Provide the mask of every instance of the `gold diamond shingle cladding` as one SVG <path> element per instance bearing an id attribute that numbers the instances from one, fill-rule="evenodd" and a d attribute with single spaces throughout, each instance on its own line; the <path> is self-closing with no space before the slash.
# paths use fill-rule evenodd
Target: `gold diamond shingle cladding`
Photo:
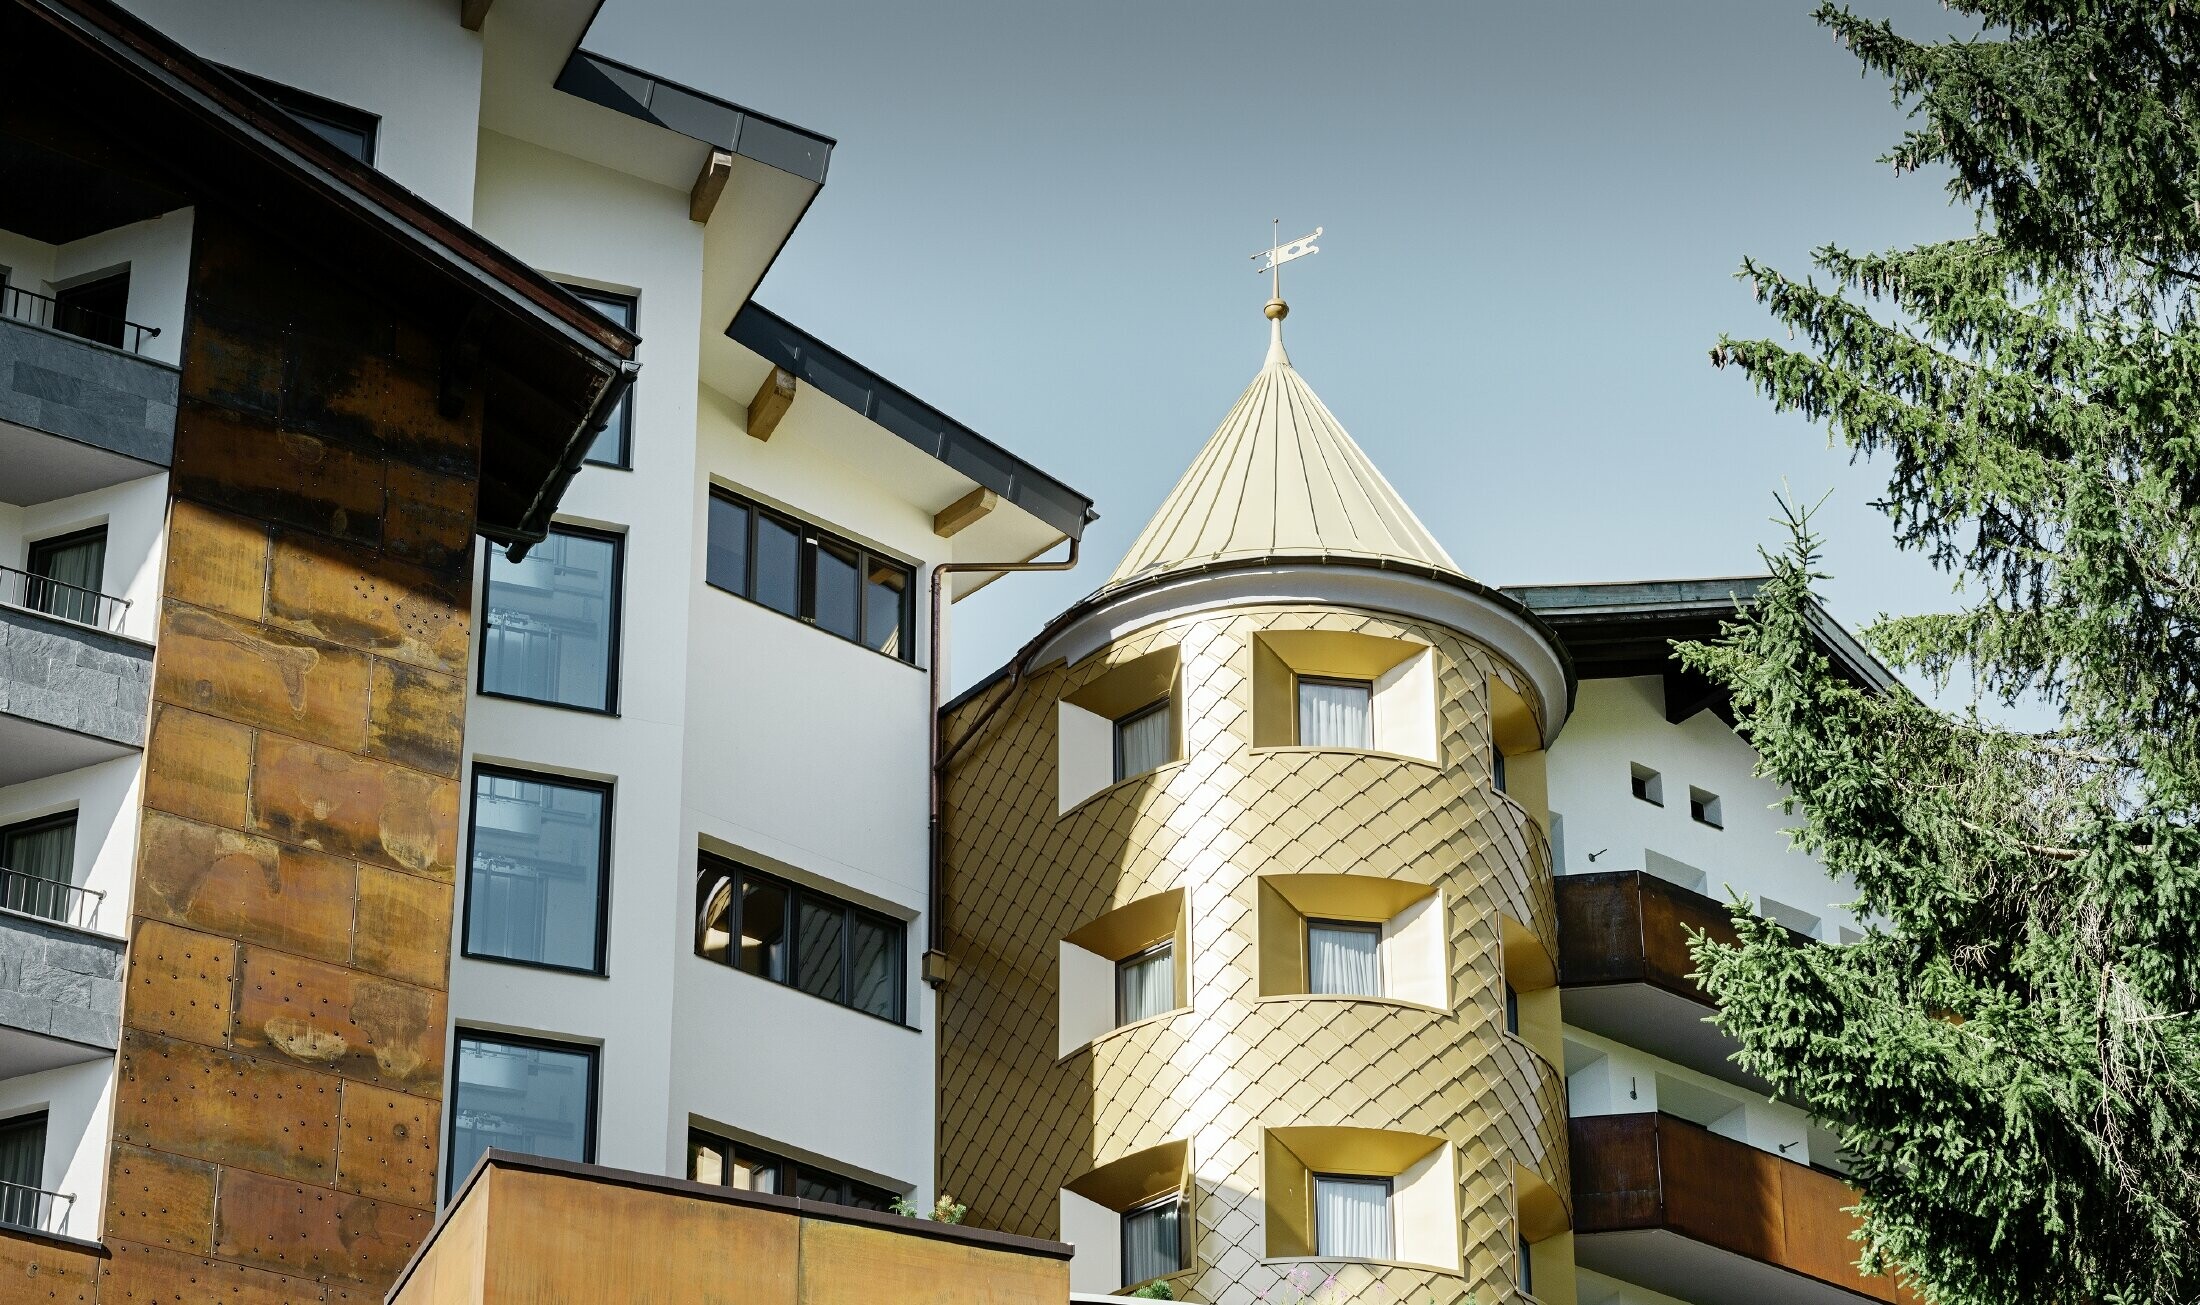
<path id="1" fill-rule="evenodd" d="M 941 1186 L 970 1204 L 973 1222 L 1031 1236 L 1058 1237 L 1061 1186 L 1094 1167 L 1176 1138 L 1190 1143 L 1192 1269 L 1173 1280 L 1179 1299 L 1279 1302 L 1334 1275 L 1323 1300 L 1513 1300 L 1513 1173 L 1519 1167 L 1568 1192 L 1563 1076 L 1505 1028 L 1501 916 L 1521 922 L 1555 955 L 1555 914 L 1546 841 L 1534 820 L 1490 782 L 1492 677 L 1533 698 L 1519 672 L 1485 646 L 1440 626 L 1328 606 L 1242 608 L 1183 616 L 1124 637 L 1068 668 L 1058 663 L 1032 674 L 956 762 L 948 783 L 947 945 L 953 969 L 941 1001 Z M 1456 1149 L 1461 1273 L 1401 1263 L 1269 1260 L 1263 1186 L 1264 1130 L 1308 1126 L 1362 1126 L 1444 1138 Z M 1437 885 L 1444 905 L 1451 1008 L 1442 1010 L 1396 1002 L 1259 996 L 1259 876 L 1308 873 L 1375 875 Z M 1255 634 L 1287 630 L 1335 630 L 1426 644 L 1433 650 L 1440 764 L 1379 753 L 1252 746 Z M 1188 908 L 1188 1009 L 1125 1027 L 1062 1058 L 1056 1030 L 1058 941 L 1093 918 L 1143 897 L 1182 888 Z M 1173 644 L 1178 653 L 1182 759 L 1057 813 L 1057 703 L 1115 666 Z M 959 708 L 947 731 L 955 738 L 987 701 L 983 693 Z"/>

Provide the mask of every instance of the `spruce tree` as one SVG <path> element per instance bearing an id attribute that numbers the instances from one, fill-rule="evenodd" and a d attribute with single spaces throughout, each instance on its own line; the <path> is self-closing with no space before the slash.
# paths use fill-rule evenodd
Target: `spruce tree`
<path id="1" fill-rule="evenodd" d="M 1744 1065 L 1838 1133 L 1861 1195 L 1863 1258 L 1937 1303 L 2186 1302 L 2200 1297 L 2200 690 L 2200 0 L 1951 0 L 1972 36 L 1921 41 L 1830 4 L 1815 15 L 1911 113 L 1911 128 L 1885 158 L 1899 171 L 1945 170 L 1951 196 L 1978 214 L 1971 237 L 1877 254 L 1819 249 L 1814 280 L 1746 261 L 1741 272 L 1786 338 L 1719 341 L 1712 361 L 1742 372 L 1777 408 L 1802 412 L 1889 473 L 1885 508 L 1897 539 L 1956 577 L 1959 611 L 1878 622 L 1867 635 L 1884 658 L 1931 678 L 1963 674 L 1991 700 L 2028 704 L 2052 725 L 2028 730 L 1844 682 L 1814 647 L 1809 622 L 1822 561 L 1802 513 L 1762 598 L 1722 641 L 1683 649 L 1685 659 L 1727 686 L 1765 774 L 1788 788 L 1799 842 L 1852 884 L 1869 934 L 1854 946 L 1807 944 L 1739 910 L 1740 946 L 1697 941 L 1696 960 Z"/>

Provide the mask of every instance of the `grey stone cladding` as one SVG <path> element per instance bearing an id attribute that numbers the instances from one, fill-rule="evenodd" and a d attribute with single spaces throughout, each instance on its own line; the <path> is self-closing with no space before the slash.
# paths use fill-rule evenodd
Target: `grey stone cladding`
<path id="1" fill-rule="evenodd" d="M 140 642 L 19 608 L 0 605 L 0 712 L 135 747 L 144 744 L 149 704 L 153 649 Z"/>
<path id="2" fill-rule="evenodd" d="M 0 419 L 163 466 L 171 464 L 180 374 L 162 363 L 18 321 L 0 317 Z"/>
<path id="3" fill-rule="evenodd" d="M 0 910 L 0 1025 L 112 1051 L 117 1046 L 121 1002 L 124 942 L 16 912 Z"/>

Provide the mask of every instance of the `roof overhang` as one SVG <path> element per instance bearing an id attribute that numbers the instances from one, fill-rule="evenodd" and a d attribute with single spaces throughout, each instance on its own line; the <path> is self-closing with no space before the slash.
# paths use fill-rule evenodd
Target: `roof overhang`
<path id="1" fill-rule="evenodd" d="M 629 379 L 638 338 L 575 301 L 551 281 L 386 176 L 344 155 L 231 76 L 106 0 L 10 0 L 0 11 L 0 43 L 15 53 L 13 85 L 0 130 L 41 133 L 45 144 L 105 162 L 126 158 L 129 171 L 195 204 L 234 213 L 332 277 L 341 277 L 427 321 L 449 323 L 449 337 L 438 342 L 455 387 L 480 391 L 485 428 L 477 529 L 518 545 L 543 537 L 551 511 Z M 40 104 L 67 105 L 67 114 L 36 117 Z"/>

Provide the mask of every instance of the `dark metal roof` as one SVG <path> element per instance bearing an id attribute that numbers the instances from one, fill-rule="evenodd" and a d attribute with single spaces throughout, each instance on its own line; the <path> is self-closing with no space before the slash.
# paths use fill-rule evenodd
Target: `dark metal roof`
<path id="1" fill-rule="evenodd" d="M 1090 499 L 752 300 L 744 305 L 726 329 L 725 335 L 932 457 L 1071 538 L 1080 538 L 1087 523 L 1095 518 Z"/>
<path id="2" fill-rule="evenodd" d="M 618 61 L 575 48 L 553 84 L 557 90 L 823 185 L 834 139 L 663 78 Z"/>
<path id="3" fill-rule="evenodd" d="M 75 88 L 53 102 L 70 104 L 73 123 L 99 158 L 124 147 L 168 189 L 197 203 L 233 210 L 294 251 L 302 250 L 430 318 L 451 322 L 480 360 L 485 432 L 477 529 L 493 538 L 521 544 L 541 538 L 564 487 L 577 471 L 594 431 L 629 379 L 638 338 L 575 300 L 552 281 L 386 176 L 350 157 L 239 81 L 108 0 L 0 0 L 0 47 L 21 52 L 32 76 Z M 20 88 L 27 104 L 46 94 L 28 83 Z"/>
<path id="4" fill-rule="evenodd" d="M 1583 679 L 1661 674 L 1677 669 L 1672 654 L 1673 642 L 1717 639 L 1722 622 L 1732 621 L 1769 579 L 1766 575 L 1706 579 L 1507 587 L 1502 591 L 1535 612 L 1561 639 Z M 1877 691 L 1888 691 L 1899 680 L 1850 633 L 1814 603 L 1811 624 L 1827 657 L 1852 681 Z"/>

